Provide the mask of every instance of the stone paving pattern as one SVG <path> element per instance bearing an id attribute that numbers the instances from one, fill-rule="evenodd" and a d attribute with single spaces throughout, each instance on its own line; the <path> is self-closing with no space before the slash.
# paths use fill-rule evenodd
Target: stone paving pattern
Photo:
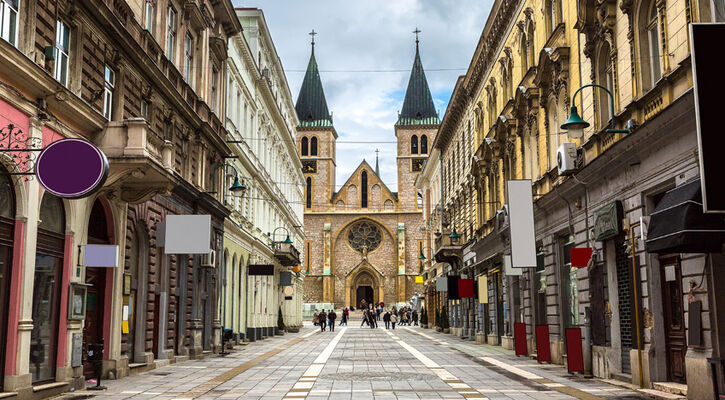
<path id="1" fill-rule="evenodd" d="M 351 325 L 340 337 L 338 343 L 331 343 L 341 330 L 320 333 L 318 328 L 306 325 L 300 333 L 274 337 L 237 348 L 228 356 L 215 356 L 165 366 L 148 372 L 114 381 L 102 381 L 108 390 L 101 392 L 80 391 L 73 395 L 93 395 L 102 399 L 251 399 L 446 399 L 450 398 L 527 399 L 645 399 L 649 397 L 601 381 L 568 374 L 564 368 L 557 365 L 539 364 L 529 358 L 515 357 L 513 353 L 497 346 L 479 345 L 427 329 L 398 327 L 389 333 L 382 329 L 359 328 L 352 320 Z M 321 359 L 316 377 L 303 376 L 310 367 Z M 323 356 L 326 349 L 330 357 Z"/>

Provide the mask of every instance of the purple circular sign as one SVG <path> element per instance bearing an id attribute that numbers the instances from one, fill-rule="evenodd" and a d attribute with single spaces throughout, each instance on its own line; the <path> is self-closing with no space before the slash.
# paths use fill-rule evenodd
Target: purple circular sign
<path id="1" fill-rule="evenodd" d="M 106 156 L 98 147 L 86 140 L 69 138 L 56 141 L 45 147 L 36 160 L 35 169 L 35 174 L 42 186 L 51 193 L 61 198 L 80 198 L 88 196 L 100 188 L 106 180 L 109 166 Z"/>

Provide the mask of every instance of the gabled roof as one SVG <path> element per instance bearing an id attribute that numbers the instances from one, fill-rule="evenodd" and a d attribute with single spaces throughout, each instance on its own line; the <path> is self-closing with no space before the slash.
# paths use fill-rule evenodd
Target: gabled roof
<path id="1" fill-rule="evenodd" d="M 299 121 L 299 127 L 329 127 L 333 126 L 332 117 L 329 112 L 324 93 L 314 52 L 314 45 L 313 43 L 312 51 L 305 76 L 298 97 L 295 108 Z"/>
<path id="2" fill-rule="evenodd" d="M 366 167 L 368 171 L 372 172 L 372 174 L 368 175 L 368 185 L 370 188 L 378 182 L 385 193 L 386 192 L 393 198 L 398 201 L 397 193 L 392 192 L 382 180 L 377 174 L 376 176 L 374 169 L 368 164 L 366 160 L 363 160 L 341 187 L 339 191 L 334 193 L 331 199 L 331 203 L 335 203 L 339 194 L 342 193 L 347 186 L 352 183 L 351 181 L 360 171 Z"/>
<path id="3" fill-rule="evenodd" d="M 416 39 L 416 52 L 402 109 L 395 126 L 418 125 L 438 125 L 440 122 L 429 88 L 420 57 L 418 43 Z"/>

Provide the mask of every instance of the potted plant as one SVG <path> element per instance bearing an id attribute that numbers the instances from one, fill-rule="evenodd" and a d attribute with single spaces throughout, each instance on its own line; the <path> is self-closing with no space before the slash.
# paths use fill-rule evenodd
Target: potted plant
<path id="1" fill-rule="evenodd" d="M 279 335 L 283 335 L 284 334 L 285 326 L 283 319 L 282 311 L 280 305 L 278 312 L 278 318 L 277 322 L 278 332 Z"/>
<path id="2" fill-rule="evenodd" d="M 447 306 L 443 306 L 441 313 L 441 325 L 443 332 L 447 334 L 450 333 L 449 321 L 448 319 Z"/>
<path id="3" fill-rule="evenodd" d="M 427 312 L 424 306 L 422 308 L 420 316 L 420 323 L 422 328 L 427 328 L 428 323 Z"/>

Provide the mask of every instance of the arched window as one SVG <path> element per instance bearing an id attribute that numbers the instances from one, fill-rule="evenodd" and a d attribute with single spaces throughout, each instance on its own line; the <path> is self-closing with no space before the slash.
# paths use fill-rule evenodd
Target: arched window
<path id="1" fill-rule="evenodd" d="M 41 203 L 38 228 L 38 236 L 35 261 L 34 284 L 32 302 L 32 312 L 33 328 L 31 334 L 31 354 L 36 354 L 36 359 L 30 363 L 30 371 L 33 382 L 47 381 L 55 378 L 58 330 L 60 310 L 61 278 L 64 254 L 65 212 L 62 200 L 47 192 L 43 196 Z"/>
<path id="2" fill-rule="evenodd" d="M 420 153 L 423 154 L 427 154 L 428 152 L 428 144 L 427 135 L 421 135 L 420 140 Z"/>
<path id="3" fill-rule="evenodd" d="M 312 204 L 312 180 L 309 176 L 306 180 L 306 208 L 311 208 Z"/>
<path id="4" fill-rule="evenodd" d="M 529 58 L 528 53 L 528 48 L 526 35 L 522 33 L 521 35 L 520 42 L 521 63 L 522 67 L 522 75 L 525 75 L 528 70 L 530 66 L 528 63 Z"/>
<path id="5" fill-rule="evenodd" d="M 413 135 L 411 138 L 411 154 L 418 154 L 418 139 L 417 135 Z"/>
<path id="6" fill-rule="evenodd" d="M 658 11 L 654 1 L 650 1 L 649 5 L 643 4 L 640 14 L 639 26 L 640 28 L 640 48 L 642 64 L 641 71 L 643 93 L 652 89 L 661 77 L 661 69 L 660 58 L 661 60 L 658 18 Z"/>
<path id="7" fill-rule="evenodd" d="M 602 45 L 597 58 L 596 73 L 596 83 L 606 88 L 614 95 L 613 74 L 612 68 L 613 68 L 610 56 L 610 45 L 606 42 Z M 606 92 L 602 90 L 598 91 L 600 126 L 601 127 L 605 126 L 612 117 L 611 110 L 610 98 Z"/>
<path id="8" fill-rule="evenodd" d="M 535 40 L 533 24 L 530 23 L 528 29 L 526 37 L 527 37 L 527 55 L 528 57 L 527 64 L 529 68 L 535 66 L 535 59 L 534 40 Z"/>
<path id="9" fill-rule="evenodd" d="M 361 207 L 363 208 L 367 208 L 368 204 L 368 179 L 367 172 L 363 171 L 361 175 Z"/>
<path id="10" fill-rule="evenodd" d="M 304 156 L 308 156 L 308 147 L 309 149 L 308 143 L 308 139 L 307 137 L 303 137 L 301 140 L 301 155 Z"/>
<path id="11" fill-rule="evenodd" d="M 310 155 L 313 156 L 317 156 L 318 154 L 318 141 L 317 137 L 313 137 L 311 138 Z"/>
<path id="12" fill-rule="evenodd" d="M 557 164 L 557 152 L 560 144 L 559 137 L 559 128 L 560 124 L 557 107 L 555 99 L 552 98 L 549 102 L 547 107 L 548 125 L 548 142 L 552 144 L 548 150 L 549 156 L 549 169 L 554 168 Z"/>

